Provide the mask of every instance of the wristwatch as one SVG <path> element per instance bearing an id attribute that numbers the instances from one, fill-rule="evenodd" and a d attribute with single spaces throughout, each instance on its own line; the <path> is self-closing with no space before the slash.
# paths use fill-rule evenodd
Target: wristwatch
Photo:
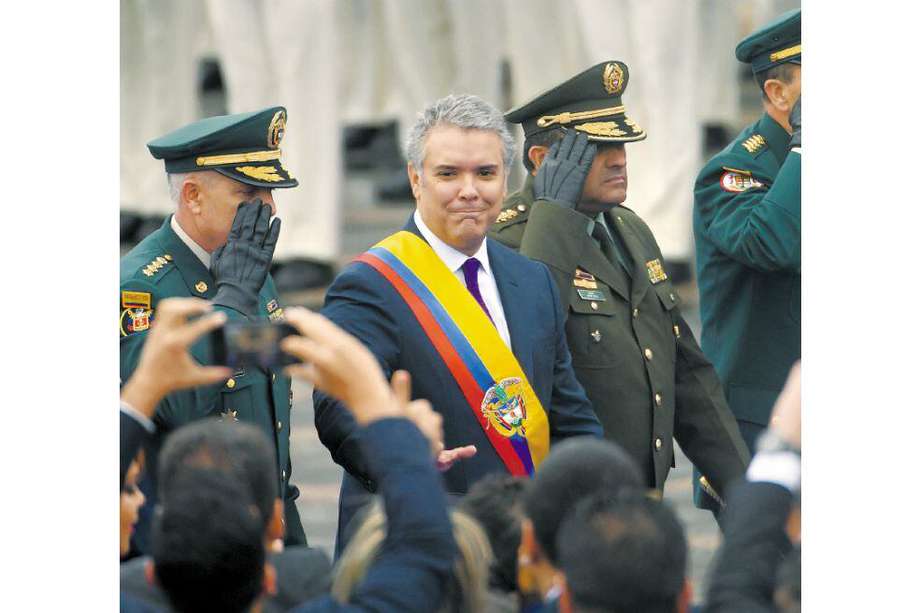
<path id="1" fill-rule="evenodd" d="M 757 452 L 792 452 L 798 455 L 802 455 L 800 449 L 792 445 L 776 432 L 771 429 L 767 429 L 759 437 L 757 443 Z"/>

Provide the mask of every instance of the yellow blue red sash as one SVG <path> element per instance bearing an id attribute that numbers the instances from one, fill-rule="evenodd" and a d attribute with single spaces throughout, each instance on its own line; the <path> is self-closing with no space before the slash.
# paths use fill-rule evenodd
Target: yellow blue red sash
<path id="1" fill-rule="evenodd" d="M 531 476 L 549 451 L 549 426 L 546 414 L 517 360 L 485 313 L 467 289 L 444 264 L 427 242 L 413 233 L 401 231 L 381 241 L 355 260 L 370 266 L 387 279 L 404 300 L 451 373 L 487 437 L 511 474 L 518 476 Z"/>

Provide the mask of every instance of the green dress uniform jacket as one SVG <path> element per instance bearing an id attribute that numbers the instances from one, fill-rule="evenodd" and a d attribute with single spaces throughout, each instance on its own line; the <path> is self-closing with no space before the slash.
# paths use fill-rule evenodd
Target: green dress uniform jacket
<path id="1" fill-rule="evenodd" d="M 148 457 L 144 479 L 152 489 L 144 488 L 148 501 L 143 508 L 136 535 L 136 544 L 144 553 L 149 522 L 145 522 L 144 509 L 149 514 L 154 505 L 149 495 L 155 491 L 156 456 L 163 438 L 173 430 L 196 420 L 210 417 L 244 421 L 258 426 L 273 441 L 277 454 L 277 474 L 285 505 L 286 544 L 305 544 L 306 540 L 295 504 L 299 490 L 289 482 L 291 470 L 289 442 L 292 401 L 291 380 L 281 372 L 244 369 L 222 384 L 198 387 L 169 394 L 158 406 L 153 420 L 158 430 Z M 126 295 L 132 301 L 146 294 L 150 297 L 151 319 L 155 320 L 157 301 L 170 297 L 197 297 L 210 300 L 216 292 L 216 282 L 202 262 L 182 241 L 170 226 L 170 217 L 162 227 L 148 236 L 123 257 L 120 263 L 121 311 L 120 368 L 121 382 L 126 381 L 137 366 L 149 323 L 143 315 L 138 330 L 132 330 L 132 322 L 139 322 L 125 307 Z M 263 317 L 274 319 L 283 313 L 270 275 L 259 293 L 259 306 Z M 202 364 L 213 363 L 209 343 L 203 338 L 191 348 L 192 355 Z M 225 311 L 229 321 L 247 319 L 244 315 L 229 308 L 214 307 Z"/>
<path id="2" fill-rule="evenodd" d="M 509 196 L 490 236 L 549 267 L 567 310 L 567 337 L 577 378 L 584 387 L 605 430 L 607 438 L 623 446 L 640 464 L 649 486 L 662 490 L 670 467 L 674 466 L 674 437 L 691 460 L 702 469 L 715 489 L 722 493 L 730 481 L 741 476 L 750 458 L 727 406 L 716 373 L 702 353 L 680 313 L 678 296 L 660 266 L 662 256 L 650 229 L 632 210 L 618 205 L 605 215 L 608 228 L 617 233 L 626 252 L 622 266 L 611 262 L 589 234 L 590 217 L 546 201 L 534 201 L 531 177 L 522 190 Z"/>
<path id="3" fill-rule="evenodd" d="M 801 356 L 801 154 L 787 151 L 790 135 L 766 113 L 758 121 L 744 129 L 736 139 L 703 167 L 696 182 L 693 220 L 702 321 L 702 349 L 721 377 L 729 404 L 751 449 L 758 434 L 768 423 L 772 408 L 792 366 Z"/>

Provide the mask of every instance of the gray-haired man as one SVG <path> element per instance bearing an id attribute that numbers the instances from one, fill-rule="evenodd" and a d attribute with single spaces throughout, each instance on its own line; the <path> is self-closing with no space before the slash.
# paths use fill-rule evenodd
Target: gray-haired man
<path id="1" fill-rule="evenodd" d="M 445 449 L 438 459 L 448 493 L 462 495 L 481 476 L 499 471 L 524 476 L 534 473 L 553 442 L 569 436 L 602 435 L 602 429 L 572 369 L 558 293 L 546 267 L 485 238 L 502 207 L 514 144 L 500 112 L 476 96 L 452 95 L 437 101 L 422 112 L 410 133 L 408 173 L 417 208 L 403 229 L 377 244 L 341 273 L 328 292 L 323 314 L 368 345 L 388 375 L 398 369 L 410 371 L 414 397 L 427 398 L 443 417 Z M 340 502 L 338 549 L 344 544 L 348 522 L 378 485 L 368 477 L 375 458 L 363 456 L 357 444 L 357 427 L 351 415 L 333 398 L 317 392 L 314 397 L 317 431 L 335 461 L 345 467 Z"/>

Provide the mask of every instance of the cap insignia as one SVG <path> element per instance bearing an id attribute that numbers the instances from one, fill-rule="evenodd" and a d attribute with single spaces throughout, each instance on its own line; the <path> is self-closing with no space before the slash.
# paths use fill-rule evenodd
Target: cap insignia
<path id="1" fill-rule="evenodd" d="M 277 174 L 277 169 L 273 166 L 263 166 L 259 167 L 251 166 L 244 166 L 242 167 L 235 167 L 235 170 L 247 176 L 260 181 L 267 182 L 277 182 L 282 181 L 285 179 Z"/>
<path id="2" fill-rule="evenodd" d="M 575 129 L 592 135 L 608 137 L 614 137 L 625 136 L 627 133 L 621 129 L 616 122 L 592 122 L 574 126 Z"/>
<path id="3" fill-rule="evenodd" d="M 283 137 L 286 125 L 286 112 L 283 110 L 279 110 L 274 116 L 269 125 L 267 142 L 269 147 L 276 150 L 278 148 Z"/>
<path id="4" fill-rule="evenodd" d="M 611 95 L 617 95 L 623 90 L 623 81 L 624 73 L 622 67 L 617 63 L 608 63 L 605 67 L 602 79 L 605 90 Z"/>

